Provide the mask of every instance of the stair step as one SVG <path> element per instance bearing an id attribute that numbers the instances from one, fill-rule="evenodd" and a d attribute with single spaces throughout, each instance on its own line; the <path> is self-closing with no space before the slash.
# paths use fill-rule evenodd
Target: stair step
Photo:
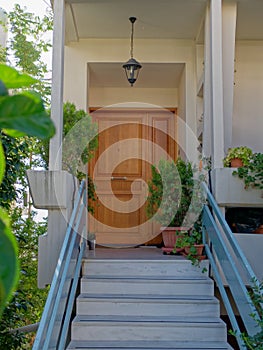
<path id="1" fill-rule="evenodd" d="M 176 343 L 173 341 L 128 341 L 130 342 L 122 341 L 109 341 L 106 340 L 102 341 L 72 341 L 69 345 L 67 349 L 84 350 L 107 350 L 111 349 L 122 350 L 169 350 L 229 350 L 233 349 L 226 343 L 221 341 L 216 342 L 196 341 L 191 342 L 189 341 L 182 341 L 184 342 L 176 341 Z"/>
<path id="2" fill-rule="evenodd" d="M 151 350 L 188 350 L 228 350 L 233 349 L 227 343 L 227 331 L 225 323 L 220 319 L 220 307 L 219 302 L 214 296 L 214 282 L 208 276 L 208 272 L 202 273 L 204 267 L 208 269 L 208 262 L 203 260 L 200 267 L 193 266 L 190 261 L 182 259 L 176 259 L 172 256 L 166 256 L 147 259 L 136 259 L 131 256 L 131 251 L 128 259 L 123 255 L 116 259 L 112 251 L 105 251 L 84 260 L 83 264 L 81 284 L 81 293 L 77 299 L 77 315 L 71 323 L 71 342 L 67 349 L 84 350 Z M 106 254 L 110 257 L 105 259 L 101 257 Z"/>
<path id="3" fill-rule="evenodd" d="M 207 275 L 208 267 L 208 260 L 201 261 L 200 267 L 192 265 L 191 261 L 187 260 L 175 260 L 171 256 L 166 259 L 147 260 L 143 259 L 136 260 L 132 259 L 84 259 L 83 264 L 83 275 L 93 275 L 100 276 L 98 275 L 123 276 L 150 276 L 154 277 L 159 276 L 179 276 L 183 277 L 187 275 L 189 277 Z M 206 273 L 202 272 L 206 267 Z"/>
<path id="4" fill-rule="evenodd" d="M 195 277 L 191 279 L 174 277 L 139 277 L 141 278 L 135 277 L 120 276 L 117 278 L 113 278 L 102 276 L 101 277 L 95 276 L 86 276 L 81 279 L 81 293 L 103 294 L 106 292 L 112 294 L 142 294 L 175 295 L 214 295 L 214 285 L 212 280 L 204 276 Z"/>
<path id="5" fill-rule="evenodd" d="M 219 302 L 214 296 L 198 296 L 194 295 L 190 296 L 180 295 L 176 296 L 172 295 L 159 296 L 161 295 L 134 295 L 128 294 L 124 295 L 120 294 L 103 294 L 99 295 L 95 294 L 90 294 L 82 293 L 77 299 L 77 315 L 113 315 L 152 316 L 156 315 L 163 316 L 182 316 L 186 315 L 197 316 L 201 314 L 204 317 L 212 317 L 219 316 L 220 311 Z"/>
<path id="6" fill-rule="evenodd" d="M 128 321 L 126 316 L 97 316 L 77 315 L 72 323 L 72 340 L 99 340 L 104 339 L 116 341 L 130 341 L 135 339 L 140 340 L 157 340 L 166 339 L 172 341 L 183 341 L 184 339 L 200 341 L 206 339 L 206 341 L 226 341 L 226 325 L 220 319 L 213 317 L 203 318 L 205 317 L 174 317 L 168 316 L 164 317 L 154 316 L 129 316 Z"/>

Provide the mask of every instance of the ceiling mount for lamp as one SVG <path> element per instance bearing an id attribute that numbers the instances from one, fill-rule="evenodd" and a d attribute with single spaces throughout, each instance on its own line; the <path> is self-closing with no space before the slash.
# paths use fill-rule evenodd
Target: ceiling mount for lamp
<path id="1" fill-rule="evenodd" d="M 133 58 L 133 42 L 134 28 L 134 24 L 136 20 L 136 17 L 130 17 L 129 19 L 132 25 L 131 38 L 131 48 L 130 53 L 131 57 L 123 66 L 123 67 L 125 70 L 126 75 L 127 79 L 131 85 L 132 87 L 133 85 L 137 79 L 139 72 L 142 66 L 141 65 L 137 60 Z"/>

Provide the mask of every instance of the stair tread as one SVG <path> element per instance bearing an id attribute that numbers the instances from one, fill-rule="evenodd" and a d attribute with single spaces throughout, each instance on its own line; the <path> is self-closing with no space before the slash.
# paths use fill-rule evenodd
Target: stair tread
<path id="1" fill-rule="evenodd" d="M 160 323 L 165 324 L 172 323 L 205 324 L 216 324 L 220 325 L 225 326 L 225 324 L 220 318 L 216 317 L 205 317 L 199 316 L 201 317 L 173 316 L 139 316 L 129 315 L 128 320 L 126 315 L 77 315 L 73 321 L 74 324 L 84 322 L 94 322 L 105 323 L 112 322 L 125 324 L 134 323 Z"/>
<path id="2" fill-rule="evenodd" d="M 95 299 L 100 300 L 111 300 L 111 299 L 124 301 L 131 300 L 142 300 L 147 302 L 152 300 L 160 302 L 174 301 L 178 301 L 189 302 L 189 303 L 194 302 L 207 303 L 205 302 L 213 303 L 217 303 L 219 302 L 217 298 L 213 296 L 209 295 L 173 295 L 143 294 L 111 294 L 105 293 L 106 294 L 86 293 L 82 293 L 77 297 L 78 301 L 84 301 L 88 299 L 93 300 Z"/>
<path id="3" fill-rule="evenodd" d="M 75 349 L 73 348 L 82 349 L 80 348 L 86 349 L 90 348 L 99 349 L 135 349 L 139 350 L 144 349 L 153 349 L 157 350 L 166 349 L 174 350 L 185 349 L 185 350 L 190 349 L 200 350 L 211 349 L 232 349 L 226 342 L 220 341 L 211 342 L 211 341 L 205 342 L 207 341 L 182 341 L 184 342 L 178 341 L 137 341 L 137 340 L 126 342 L 128 341 L 112 341 L 104 340 L 102 341 L 72 341 L 67 349 Z"/>
<path id="4" fill-rule="evenodd" d="M 147 280 L 145 281 L 152 280 L 170 280 L 194 281 L 198 281 L 203 280 L 210 281 L 212 282 L 210 278 L 204 275 L 196 276 L 195 275 L 191 276 L 181 276 L 167 275 L 169 276 L 163 275 L 150 276 L 138 275 L 88 275 L 83 275 L 82 278 L 85 279 L 103 279 L 107 280 L 110 279 L 110 280 L 114 279 L 119 280 L 117 279 L 131 280 L 135 280 L 133 279 L 140 280 Z"/>

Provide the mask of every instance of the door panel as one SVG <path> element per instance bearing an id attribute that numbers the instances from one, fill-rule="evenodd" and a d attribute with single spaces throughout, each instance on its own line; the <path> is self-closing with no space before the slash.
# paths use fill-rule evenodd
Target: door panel
<path id="1" fill-rule="evenodd" d="M 95 206 L 95 215 L 90 217 L 89 230 L 97 233 L 97 244 L 109 246 L 126 246 L 142 244 L 152 239 L 158 232 L 158 228 L 146 219 L 145 202 L 147 195 L 147 182 L 151 175 L 151 164 L 157 164 L 161 158 L 175 157 L 177 150 L 177 146 L 171 135 L 175 135 L 175 119 L 174 114 L 165 111 L 159 112 L 120 110 L 114 111 L 96 111 L 93 115 L 93 120 L 98 123 L 99 132 L 98 141 L 99 146 L 95 156 L 89 166 L 89 174 L 93 179 L 99 204 Z"/>

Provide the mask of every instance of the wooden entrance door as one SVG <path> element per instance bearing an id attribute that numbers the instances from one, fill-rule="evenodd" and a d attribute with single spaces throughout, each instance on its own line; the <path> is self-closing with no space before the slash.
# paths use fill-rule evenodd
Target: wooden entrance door
<path id="1" fill-rule="evenodd" d="M 157 165 L 161 158 L 175 158 L 177 154 L 177 146 L 175 140 L 176 121 L 174 113 L 165 110 L 159 111 L 108 110 L 104 111 L 97 111 L 92 114 L 94 121 L 98 123 L 99 132 L 98 141 L 98 149 L 89 167 L 89 173 L 94 182 L 98 202 L 95 206 L 95 216 L 90 216 L 89 229 L 97 234 L 97 244 L 108 246 L 129 246 L 142 244 L 152 239 L 157 233 L 146 217 L 145 204 L 148 189 L 147 182 L 151 175 L 151 164 Z"/>

